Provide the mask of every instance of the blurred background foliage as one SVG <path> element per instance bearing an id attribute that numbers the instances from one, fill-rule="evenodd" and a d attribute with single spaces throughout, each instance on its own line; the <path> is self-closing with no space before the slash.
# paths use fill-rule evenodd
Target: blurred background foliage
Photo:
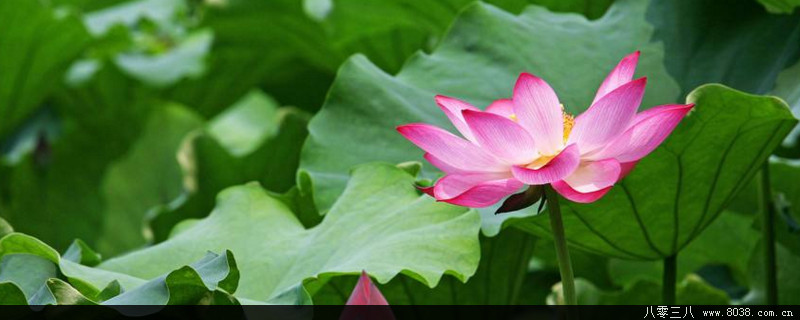
<path id="1" fill-rule="evenodd" d="M 776 221 L 780 303 L 800 304 L 800 278 L 793 272 L 800 264 L 800 138 L 786 107 L 800 114 L 800 2 L 789 0 L 684 1 L 488 0 L 477 4 L 470 0 L 133 0 L 4 0 L 0 2 L 0 181 L 0 249 L 0 301 L 39 304 L 81 301 L 88 303 L 343 303 L 362 268 L 378 279 L 390 304 L 545 304 L 557 300 L 558 272 L 544 217 L 529 211 L 504 215 L 462 210 L 419 198 L 410 186 L 415 177 L 432 180 L 438 173 L 427 165 L 363 165 L 376 160 L 393 164 L 421 159 L 393 130 L 395 125 L 412 121 L 443 122 L 431 98 L 438 93 L 461 97 L 479 105 L 507 96 L 518 72 L 531 71 L 544 76 L 563 96 L 570 112 L 581 112 L 608 69 L 627 52 L 643 50 L 640 74 L 651 77 L 645 106 L 683 101 L 689 95 L 705 108 L 624 184 L 659 191 L 623 199 L 619 191 L 590 209 L 569 209 L 591 215 L 590 230 L 569 229 L 581 303 L 653 304 L 660 301 L 661 263 L 651 260 L 679 252 L 678 304 L 764 303 L 763 266 L 756 165 L 768 160 L 779 211 Z M 640 179 L 675 166 L 686 166 L 691 177 L 710 168 L 723 178 L 701 177 L 682 194 L 701 196 L 668 207 L 656 201 L 642 209 L 646 219 L 635 224 L 624 205 L 656 197 L 673 199 L 674 182 Z M 413 243 L 428 225 L 440 228 L 450 242 Z M 658 217 L 678 209 L 688 227 Z M 402 213 L 418 215 L 420 225 L 391 219 Z M 616 228 L 624 231 L 605 245 L 599 237 Z M 649 231 L 654 233 L 651 244 L 629 235 Z M 685 158 L 669 160 L 671 150 L 687 150 Z M 716 160 L 709 153 L 734 148 Z M 257 288 L 254 278 L 271 285 Z"/>

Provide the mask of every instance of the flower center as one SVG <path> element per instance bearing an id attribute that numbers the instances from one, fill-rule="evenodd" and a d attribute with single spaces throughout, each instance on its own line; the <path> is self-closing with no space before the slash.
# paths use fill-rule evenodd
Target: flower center
<path id="1" fill-rule="evenodd" d="M 546 165 L 553 159 L 558 155 L 556 154 L 554 155 L 542 155 L 538 158 L 526 166 L 527 167 L 535 169 L 539 169 L 544 166 Z"/>
<path id="2" fill-rule="evenodd" d="M 563 142 L 566 144 L 567 141 L 574 125 L 574 116 L 565 112 L 566 111 L 562 111 L 563 115 Z"/>
<path id="3" fill-rule="evenodd" d="M 561 104 L 562 111 L 563 125 L 563 142 L 565 145 L 574 126 L 574 116 L 566 112 Z M 541 156 L 526 166 L 530 168 L 538 169 L 546 165 L 560 153 L 560 151 L 556 153 L 551 155 L 542 155 Z M 509 117 L 516 122 L 516 115 L 513 114 Z"/>

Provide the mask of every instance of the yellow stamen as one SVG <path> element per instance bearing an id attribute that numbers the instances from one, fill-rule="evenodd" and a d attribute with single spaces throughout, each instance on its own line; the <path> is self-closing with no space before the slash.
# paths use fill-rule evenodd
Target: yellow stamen
<path id="1" fill-rule="evenodd" d="M 566 143 L 573 127 L 574 123 L 574 117 L 570 114 L 565 111 L 565 108 L 563 104 L 560 104 L 561 110 L 562 110 L 563 120 L 563 142 Z"/>
<path id="2" fill-rule="evenodd" d="M 574 125 L 574 117 L 571 115 L 565 112 L 563 112 L 563 126 L 564 130 L 563 135 L 563 139 L 564 143 L 566 143 L 568 139 L 572 129 Z"/>
<path id="3" fill-rule="evenodd" d="M 517 118 L 516 114 L 511 114 L 509 117 L 512 121 L 517 122 L 518 118 Z"/>
<path id="4" fill-rule="evenodd" d="M 544 166 L 548 164 L 550 161 L 556 157 L 556 155 L 541 155 L 541 156 L 526 166 L 526 167 L 534 169 L 539 169 Z"/>

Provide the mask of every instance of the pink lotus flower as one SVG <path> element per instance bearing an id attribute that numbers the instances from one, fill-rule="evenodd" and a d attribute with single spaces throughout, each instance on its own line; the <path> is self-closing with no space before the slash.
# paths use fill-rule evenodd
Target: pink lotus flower
<path id="1" fill-rule="evenodd" d="M 572 201 L 583 203 L 594 202 L 606 194 L 614 184 L 627 174 L 641 158 L 653 151 L 664 140 L 694 105 L 661 105 L 636 114 L 644 93 L 646 78 L 632 80 L 639 56 L 638 51 L 622 59 L 600 86 L 590 107 L 577 118 L 565 113 L 553 89 L 542 79 L 526 73 L 520 75 L 514 88 L 512 99 L 497 100 L 482 111 L 463 101 L 438 95 L 436 101 L 463 138 L 431 125 L 418 123 L 399 126 L 397 130 L 405 137 L 425 151 L 424 158 L 446 174 L 431 187 L 422 189 L 440 201 L 468 207 L 484 207 L 492 205 L 526 185 L 539 185 L 550 184 L 559 194 Z"/>

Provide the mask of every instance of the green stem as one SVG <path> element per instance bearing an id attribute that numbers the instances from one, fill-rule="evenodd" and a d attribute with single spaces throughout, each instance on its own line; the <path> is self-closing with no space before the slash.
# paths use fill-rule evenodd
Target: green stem
<path id="1" fill-rule="evenodd" d="M 567 246 L 563 225 L 560 208 L 558 201 L 558 196 L 549 184 L 545 189 L 551 227 L 553 234 L 557 258 L 559 262 L 559 266 L 561 277 L 562 291 L 566 305 L 577 305 L 577 300 L 574 282 L 574 279 L 571 262 Z"/>
<path id="2" fill-rule="evenodd" d="M 662 287 L 662 300 L 665 305 L 674 305 L 676 301 L 676 291 L 677 269 L 677 252 L 676 254 L 665 258 L 663 262 L 664 262 Z"/>
<path id="3" fill-rule="evenodd" d="M 775 208 L 772 197 L 769 173 L 769 164 L 768 162 L 763 165 L 760 175 L 760 191 L 759 198 L 761 206 L 762 215 L 762 242 L 764 246 L 764 259 L 767 303 L 771 305 L 777 305 L 778 301 L 776 256 L 775 249 L 774 221 L 775 217 Z"/>

